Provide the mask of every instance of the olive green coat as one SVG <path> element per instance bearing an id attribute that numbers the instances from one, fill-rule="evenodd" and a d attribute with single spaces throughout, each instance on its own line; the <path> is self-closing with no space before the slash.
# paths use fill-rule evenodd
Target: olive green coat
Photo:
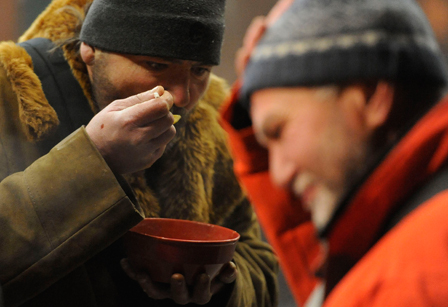
<path id="1" fill-rule="evenodd" d="M 120 243 L 120 237 L 146 216 L 181 218 L 213 223 L 232 228 L 241 234 L 234 259 L 239 271 L 235 284 L 228 291 L 213 299 L 209 306 L 275 306 L 277 299 L 277 260 L 270 246 L 262 242 L 256 217 L 232 172 L 232 161 L 226 145 L 226 137 L 218 122 L 218 108 L 227 91 L 224 81 L 213 75 L 206 94 L 188 118 L 185 127 L 178 128 L 177 136 L 162 158 L 144 174 L 134 174 L 124 181 L 114 176 L 86 133 L 84 127 L 80 127 L 52 148 L 42 146 L 64 122 L 59 123 L 59 117 L 46 99 L 39 80 L 33 71 L 32 60 L 25 50 L 12 42 L 2 42 L 0 48 L 0 279 L 3 289 L 6 306 L 145 306 L 174 305 L 170 300 L 157 302 L 148 299 L 137 284 L 129 279 L 121 270 L 118 262 L 124 255 Z M 35 37 L 44 37 L 54 41 L 71 36 L 76 26 L 76 13 L 58 10 L 69 3 L 82 15 L 82 7 L 88 0 L 55 0 L 19 40 L 23 41 Z M 68 46 L 64 48 L 64 54 L 94 113 L 98 111 L 90 99 L 90 86 L 85 67 L 74 49 Z"/>

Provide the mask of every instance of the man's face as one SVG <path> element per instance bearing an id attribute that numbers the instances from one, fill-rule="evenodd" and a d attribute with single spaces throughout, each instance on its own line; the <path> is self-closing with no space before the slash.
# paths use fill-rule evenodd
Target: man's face
<path id="1" fill-rule="evenodd" d="M 271 176 L 275 184 L 288 189 L 303 199 L 304 206 L 310 210 L 314 224 L 320 229 L 326 225 L 341 198 L 358 175 L 362 168 L 365 160 L 367 139 L 368 135 L 357 110 L 356 93 L 345 94 L 332 87 L 324 88 L 297 88 L 274 88 L 261 90 L 254 93 L 251 100 L 251 115 L 257 140 L 269 150 L 269 164 Z"/>
<path id="2" fill-rule="evenodd" d="M 94 52 L 94 59 L 88 63 L 89 75 L 91 80 L 94 98 L 100 109 L 102 109 L 114 100 L 121 99 L 149 90 L 159 85 L 163 86 L 165 90 L 169 91 L 174 97 L 174 113 L 183 115 L 188 112 L 195 106 L 206 90 L 209 81 L 211 66 L 201 63 L 191 61 L 145 56 L 121 54 L 106 52 L 96 49 Z"/>

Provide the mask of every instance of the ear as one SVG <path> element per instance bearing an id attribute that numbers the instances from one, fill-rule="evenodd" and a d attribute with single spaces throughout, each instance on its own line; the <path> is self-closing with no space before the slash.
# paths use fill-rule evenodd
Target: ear
<path id="1" fill-rule="evenodd" d="M 94 62 L 95 58 L 95 48 L 82 42 L 80 48 L 80 54 L 82 59 L 87 66 L 92 66 Z"/>
<path id="2" fill-rule="evenodd" d="M 372 129 L 376 129 L 377 128 L 385 123 L 391 111 L 393 103 L 394 97 L 394 87 L 390 83 L 383 81 L 379 81 L 373 94 L 366 104 L 364 112 L 365 112 L 365 122 L 366 126 Z"/>

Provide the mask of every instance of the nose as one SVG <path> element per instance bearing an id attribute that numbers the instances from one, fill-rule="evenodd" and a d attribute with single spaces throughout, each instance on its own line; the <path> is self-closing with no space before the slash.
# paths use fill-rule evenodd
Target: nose
<path id="1" fill-rule="evenodd" d="M 295 167 L 293 161 L 284 156 L 284 151 L 279 145 L 273 145 L 275 146 L 270 146 L 269 151 L 269 163 L 270 175 L 273 182 L 276 185 L 283 188 L 288 188 L 294 178 L 295 172 Z"/>
<path id="2" fill-rule="evenodd" d="M 182 108 L 188 106 L 190 103 L 190 81 L 191 83 L 190 77 L 188 73 L 178 73 L 176 77 L 175 75 L 169 84 L 170 85 L 166 88 L 173 96 L 175 106 Z"/>

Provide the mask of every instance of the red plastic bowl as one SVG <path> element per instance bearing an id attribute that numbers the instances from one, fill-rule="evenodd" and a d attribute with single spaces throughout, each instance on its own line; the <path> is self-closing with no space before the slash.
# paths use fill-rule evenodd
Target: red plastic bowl
<path id="1" fill-rule="evenodd" d="M 236 245 L 240 235 L 235 231 L 221 226 L 185 220 L 161 218 L 146 218 L 124 235 L 124 244 L 129 261 L 135 269 L 146 271 L 153 281 L 169 283 L 172 275 L 176 273 L 184 274 L 187 284 L 193 284 L 197 274 L 206 273 L 212 279 L 217 275 L 224 264 L 232 260 Z"/>

